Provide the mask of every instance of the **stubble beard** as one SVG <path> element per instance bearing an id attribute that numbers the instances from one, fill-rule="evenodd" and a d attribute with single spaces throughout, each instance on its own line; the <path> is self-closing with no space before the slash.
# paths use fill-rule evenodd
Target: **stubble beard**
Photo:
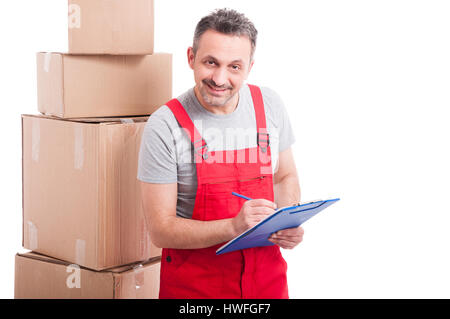
<path id="1" fill-rule="evenodd" d="M 215 107 L 222 107 L 226 105 L 236 94 L 238 92 L 233 92 L 233 88 L 230 86 L 226 89 L 230 92 L 229 95 L 225 96 L 221 98 L 212 96 L 207 92 L 208 88 L 208 84 L 212 86 L 213 87 L 217 87 L 215 85 L 204 80 L 203 82 L 203 86 L 201 87 L 199 91 L 204 101 L 209 105 Z"/>

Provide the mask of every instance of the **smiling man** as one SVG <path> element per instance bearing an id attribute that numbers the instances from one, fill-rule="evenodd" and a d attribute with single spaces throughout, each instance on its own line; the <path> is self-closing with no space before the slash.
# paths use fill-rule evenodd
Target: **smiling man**
<path id="1" fill-rule="evenodd" d="M 188 49 L 187 56 L 189 65 L 194 72 L 195 87 L 158 109 L 149 119 L 144 131 L 140 153 L 138 176 L 142 186 L 143 205 L 153 243 L 162 248 L 160 298 L 288 298 L 287 267 L 279 248 L 292 249 L 302 241 L 304 231 L 301 227 L 279 231 L 268 239 L 275 245 L 241 250 L 217 256 L 215 252 L 222 244 L 245 231 L 272 213 L 276 208 L 300 202 L 300 191 L 296 168 L 291 149 L 294 139 L 290 121 L 280 97 L 271 89 L 244 84 L 253 66 L 257 35 L 256 27 L 244 15 L 232 10 L 220 9 L 203 18 L 197 25 L 193 46 Z M 247 201 L 232 195 L 232 191 L 253 198 Z"/>

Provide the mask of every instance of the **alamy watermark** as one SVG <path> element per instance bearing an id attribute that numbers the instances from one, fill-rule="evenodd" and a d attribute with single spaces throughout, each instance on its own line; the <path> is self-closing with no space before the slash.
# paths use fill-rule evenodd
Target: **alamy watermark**
<path id="1" fill-rule="evenodd" d="M 66 272 L 71 274 L 67 276 L 66 282 L 66 286 L 70 289 L 77 288 L 81 288 L 81 273 L 80 266 L 75 264 L 70 265 L 66 267 Z"/>
<path id="2" fill-rule="evenodd" d="M 185 164 L 202 162 L 211 163 L 257 163 L 258 161 L 263 165 L 270 165 L 271 158 L 268 154 L 268 148 L 274 140 L 273 136 L 278 136 L 278 132 L 276 128 L 271 128 L 269 134 L 262 134 L 258 135 L 257 131 L 254 127 L 248 128 L 241 128 L 237 127 L 221 129 L 217 127 L 210 127 L 203 129 L 203 120 L 196 120 L 193 125 L 198 129 L 194 131 L 193 144 L 189 131 L 182 128 L 175 128 L 172 133 L 177 149 L 177 159 L 178 163 L 185 163 Z M 206 153 L 209 155 L 205 157 L 200 156 Z M 205 144 L 207 140 L 210 144 Z"/>
<path id="3" fill-rule="evenodd" d="M 79 5 L 75 4 L 70 4 L 68 8 L 68 25 L 69 29 L 77 28 L 81 28 L 81 9 Z"/>

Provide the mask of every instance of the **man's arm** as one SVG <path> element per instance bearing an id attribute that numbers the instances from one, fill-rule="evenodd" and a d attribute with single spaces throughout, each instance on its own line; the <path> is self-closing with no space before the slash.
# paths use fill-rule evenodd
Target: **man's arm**
<path id="1" fill-rule="evenodd" d="M 274 175 L 274 191 L 275 201 L 279 208 L 285 206 L 290 206 L 294 204 L 299 204 L 301 195 L 298 176 L 295 163 L 292 152 L 290 147 L 279 154 L 278 167 Z"/>
<path id="2" fill-rule="evenodd" d="M 261 220 L 274 211 L 274 203 L 264 199 L 257 199 L 245 202 L 236 218 L 211 221 L 203 221 L 181 218 L 176 216 L 177 192 L 177 183 L 169 184 L 153 184 L 141 182 L 141 189 L 144 212 L 152 241 L 157 246 L 163 248 L 186 249 L 197 249 L 209 247 L 228 241 L 254 225 Z"/>
<path id="3" fill-rule="evenodd" d="M 278 169 L 274 175 L 274 189 L 275 201 L 279 208 L 286 206 L 290 206 L 299 203 L 301 195 L 297 171 L 291 148 L 279 153 L 279 165 Z M 296 228 L 287 229 L 276 232 L 268 240 L 285 249 L 291 249 L 298 245 L 303 239 L 304 230 L 301 226 Z"/>

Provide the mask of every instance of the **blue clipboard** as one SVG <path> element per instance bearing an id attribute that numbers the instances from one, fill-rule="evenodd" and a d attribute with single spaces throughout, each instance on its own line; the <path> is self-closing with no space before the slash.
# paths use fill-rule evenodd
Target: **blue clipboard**
<path id="1" fill-rule="evenodd" d="M 306 221 L 314 216 L 324 209 L 335 203 L 341 199 L 337 198 L 335 199 L 316 201 L 278 209 L 274 213 L 263 220 L 253 227 L 228 242 L 222 246 L 216 251 L 216 255 L 224 254 L 225 253 L 248 248 L 268 246 L 274 245 L 275 244 L 267 240 L 273 233 L 283 229 L 298 227 Z"/>

